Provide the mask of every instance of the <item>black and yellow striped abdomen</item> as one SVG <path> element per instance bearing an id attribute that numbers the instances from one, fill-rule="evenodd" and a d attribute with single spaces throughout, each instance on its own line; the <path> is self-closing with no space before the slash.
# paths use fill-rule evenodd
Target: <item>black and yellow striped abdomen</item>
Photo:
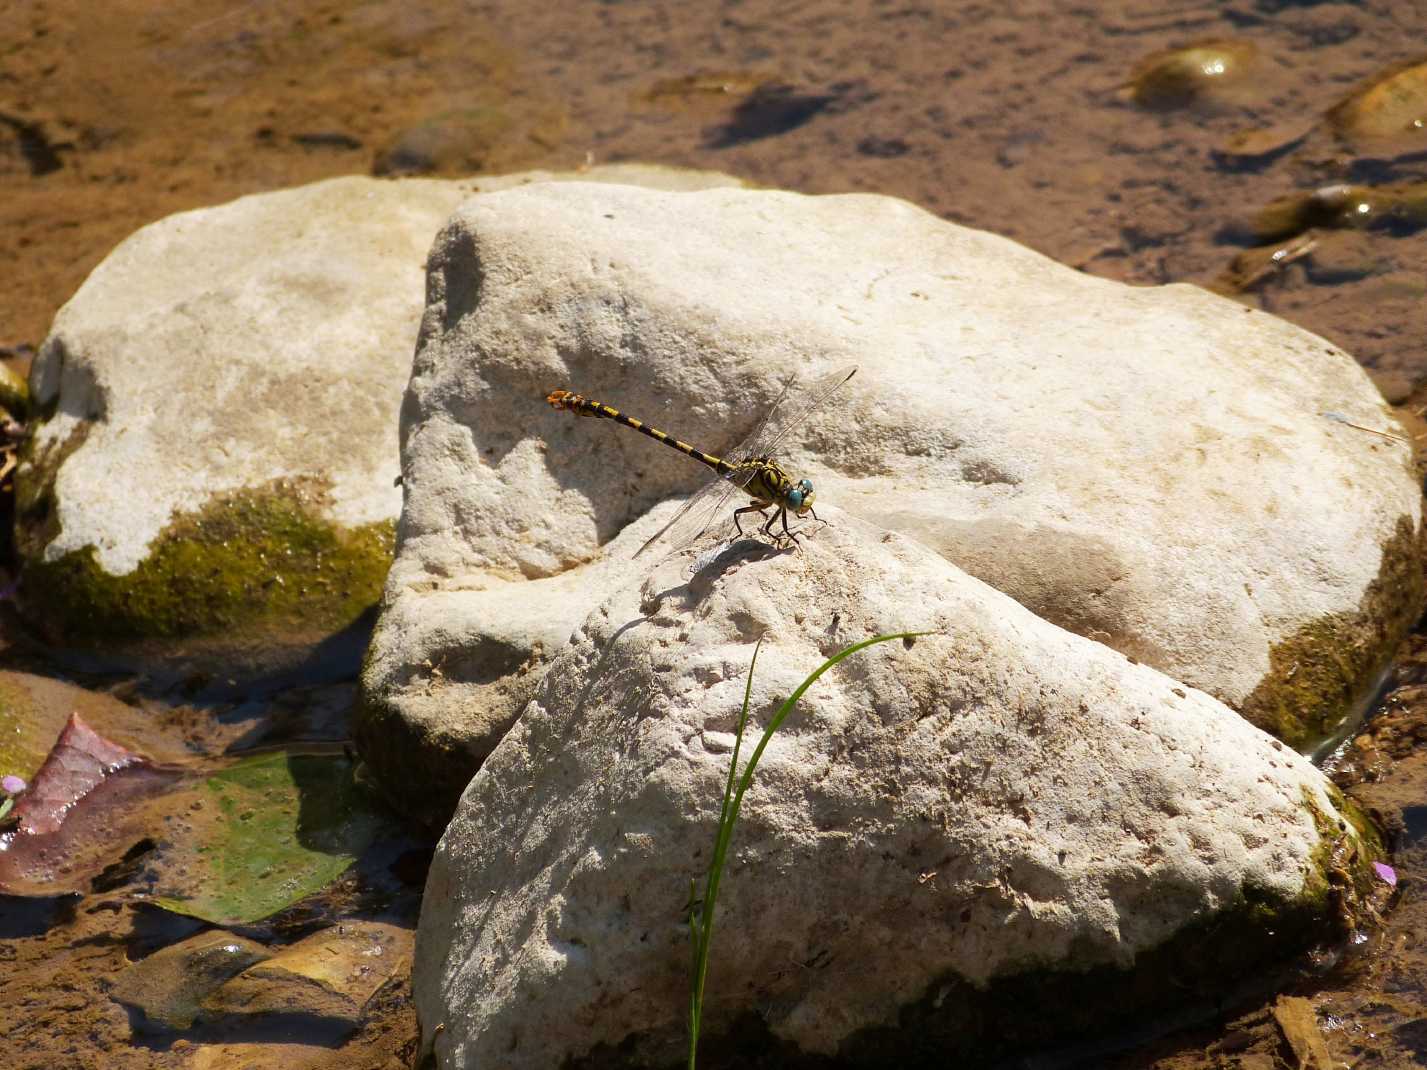
<path id="1" fill-rule="evenodd" d="M 717 457 L 706 453 L 599 401 L 566 390 L 556 390 L 547 395 L 546 401 L 554 408 L 587 416 L 595 416 L 609 419 L 633 429 L 699 461 L 723 476 L 728 476 L 739 470 L 739 466 L 732 465 Z"/>

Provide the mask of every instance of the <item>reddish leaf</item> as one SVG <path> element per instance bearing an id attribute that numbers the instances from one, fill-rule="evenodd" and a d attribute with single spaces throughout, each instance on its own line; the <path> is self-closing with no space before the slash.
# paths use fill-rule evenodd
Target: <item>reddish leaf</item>
<path id="1" fill-rule="evenodd" d="M 0 892 L 22 895 L 52 895 L 84 890 L 92 876 L 118 857 L 141 835 L 138 804 L 166 791 L 182 772 L 159 766 L 92 731 L 77 715 L 73 714 L 28 789 L 15 801 L 16 828 L 0 836 Z"/>

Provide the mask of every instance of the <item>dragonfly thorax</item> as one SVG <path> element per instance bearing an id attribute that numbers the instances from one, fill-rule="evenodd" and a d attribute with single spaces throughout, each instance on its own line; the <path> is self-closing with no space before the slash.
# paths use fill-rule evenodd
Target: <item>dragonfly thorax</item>
<path id="1" fill-rule="evenodd" d="M 795 481 L 778 462 L 770 458 L 762 457 L 749 460 L 738 466 L 745 470 L 752 469 L 752 474 L 743 485 L 748 495 L 761 505 L 770 506 L 777 505 L 782 506 L 800 516 L 805 515 L 812 507 L 815 495 L 812 482 L 805 478 Z"/>

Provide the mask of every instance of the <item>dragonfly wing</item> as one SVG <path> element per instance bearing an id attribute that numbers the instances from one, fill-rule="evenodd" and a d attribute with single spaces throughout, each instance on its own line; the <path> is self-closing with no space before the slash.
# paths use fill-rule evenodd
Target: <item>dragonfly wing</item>
<path id="1" fill-rule="evenodd" d="M 797 380 L 790 378 L 785 383 L 780 393 L 751 432 L 735 446 L 723 454 L 723 459 L 736 464 L 756 455 L 770 432 L 777 433 L 778 426 L 773 419 L 797 385 Z"/>
<path id="2" fill-rule="evenodd" d="M 799 391 L 797 405 L 790 409 L 791 415 L 785 420 L 772 424 L 765 420 L 765 425 L 760 427 L 760 431 L 766 435 L 766 439 L 755 444 L 755 455 L 770 455 L 774 449 L 792 430 L 800 425 L 850 379 L 855 375 L 857 368 L 853 366 L 841 369 L 819 380 L 807 388 L 806 392 Z M 786 388 L 776 404 L 780 404 L 789 395 Z"/>
<path id="3" fill-rule="evenodd" d="M 635 553 L 636 558 L 669 534 L 672 548 L 679 549 L 698 538 L 711 525 L 718 514 L 726 508 L 730 498 L 740 489 L 742 483 L 727 478 L 717 478 L 708 482 L 691 496 L 660 529 L 653 534 Z"/>

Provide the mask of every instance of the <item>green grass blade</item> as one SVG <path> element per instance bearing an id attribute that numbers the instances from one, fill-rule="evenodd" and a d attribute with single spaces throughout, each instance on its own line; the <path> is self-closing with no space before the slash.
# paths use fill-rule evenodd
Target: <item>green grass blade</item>
<path id="1" fill-rule="evenodd" d="M 907 632 L 875 636 L 839 651 L 808 676 L 779 708 L 765 729 L 741 776 L 737 777 L 738 761 L 750 708 L 753 674 L 762 639 L 756 644 L 747 677 L 744 697 L 723 797 L 714 848 L 706 878 L 704 895 L 701 903 L 695 902 L 691 880 L 690 921 L 693 955 L 689 1017 L 689 1070 L 696 1070 L 696 1059 L 717 896 L 729 846 L 741 808 L 743 796 L 751 784 L 756 767 L 773 735 L 791 713 L 802 696 L 823 674 L 845 658 L 872 645 L 897 639 L 908 640 L 931 633 Z"/>

